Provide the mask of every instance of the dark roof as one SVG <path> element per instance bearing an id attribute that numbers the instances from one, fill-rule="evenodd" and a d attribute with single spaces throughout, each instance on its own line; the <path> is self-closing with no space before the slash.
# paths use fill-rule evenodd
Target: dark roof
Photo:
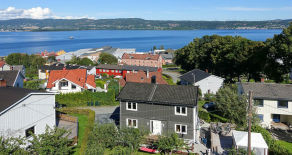
<path id="1" fill-rule="evenodd" d="M 87 69 L 89 70 L 93 68 L 95 66 L 88 66 L 72 65 L 67 65 L 60 63 L 54 63 L 56 64 L 49 65 L 45 65 L 40 67 L 40 68 L 42 71 L 49 70 L 63 70 L 63 68 L 66 68 L 67 70 L 78 69 Z"/>
<path id="2" fill-rule="evenodd" d="M 197 104 L 197 90 L 198 88 L 194 86 L 172 85 L 157 84 L 139 83 L 127 83 L 123 88 L 117 98 L 119 100 L 128 101 L 145 102 L 163 104 L 171 104 L 196 106 Z"/>
<path id="3" fill-rule="evenodd" d="M 179 77 L 182 80 L 187 81 L 187 82 L 192 84 L 194 83 L 194 79 L 195 79 L 195 83 L 212 75 L 208 73 L 198 69 L 193 69 L 195 70 L 192 70 L 186 73 Z"/>
<path id="4" fill-rule="evenodd" d="M 17 77 L 19 71 L 17 70 L 10 70 L 8 71 L 0 71 L 0 79 L 4 79 L 7 83 L 7 86 L 13 87 L 13 85 Z"/>
<path id="5" fill-rule="evenodd" d="M 0 113 L 6 109 L 20 100 L 29 94 L 35 92 L 41 92 L 41 91 L 25 89 L 24 88 L 6 87 L 0 87 L 0 100 L 1 98 L 0 107 Z"/>
<path id="6" fill-rule="evenodd" d="M 129 71 L 133 70 L 140 71 L 138 70 L 146 71 L 148 70 L 150 72 L 154 72 L 158 70 L 158 68 L 156 67 L 141 66 L 129 65 L 120 65 L 104 64 L 100 64 L 95 68 L 100 69 L 108 69 L 123 70 L 131 70 Z"/>
<path id="7" fill-rule="evenodd" d="M 159 54 L 161 55 L 163 59 L 173 59 L 173 54 L 171 53 L 167 53 L 169 54 Z"/>
<path id="8" fill-rule="evenodd" d="M 253 98 L 258 99 L 262 99 L 281 100 L 288 100 L 292 101 L 292 85 L 290 84 L 285 84 L 267 83 L 252 83 L 245 82 L 241 83 L 237 83 L 242 86 L 244 93 L 246 94 L 251 90 L 253 93 Z"/>

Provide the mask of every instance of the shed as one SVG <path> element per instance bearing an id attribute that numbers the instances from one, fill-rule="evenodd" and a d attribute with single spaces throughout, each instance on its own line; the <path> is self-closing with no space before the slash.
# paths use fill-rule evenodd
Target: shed
<path id="1" fill-rule="evenodd" d="M 261 133 L 256 133 L 252 132 L 251 135 L 251 143 L 252 151 L 257 155 L 268 155 L 268 146 L 265 141 Z M 248 145 L 248 132 L 240 131 L 236 131 L 234 130 L 232 134 L 233 141 L 233 145 L 238 149 L 239 148 L 247 149 Z"/>

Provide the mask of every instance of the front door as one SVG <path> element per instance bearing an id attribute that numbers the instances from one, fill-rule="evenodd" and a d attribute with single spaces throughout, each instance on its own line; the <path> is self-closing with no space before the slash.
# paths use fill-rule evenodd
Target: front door
<path id="1" fill-rule="evenodd" d="M 156 135 L 160 135 L 161 134 L 162 126 L 161 121 L 155 120 L 151 120 L 150 123 L 150 130 L 152 134 Z"/>

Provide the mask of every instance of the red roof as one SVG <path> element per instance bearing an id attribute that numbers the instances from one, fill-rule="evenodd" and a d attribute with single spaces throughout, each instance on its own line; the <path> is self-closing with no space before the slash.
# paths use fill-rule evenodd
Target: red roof
<path id="1" fill-rule="evenodd" d="M 5 65 L 5 61 L 0 61 L 0 67 L 3 67 Z"/>
<path id="2" fill-rule="evenodd" d="M 47 88 L 51 88 L 54 87 L 54 82 L 59 81 L 57 80 L 65 79 L 74 83 L 85 89 L 87 89 L 86 83 L 87 84 L 95 88 L 96 88 L 95 80 L 94 75 L 87 75 L 87 70 L 85 69 L 75 69 L 73 70 L 52 70 L 50 73 L 48 81 Z"/>
<path id="3" fill-rule="evenodd" d="M 158 60 L 160 56 L 161 55 L 155 54 L 134 54 L 124 53 L 122 57 L 122 59 L 132 59 L 147 60 Z"/>
<path id="4" fill-rule="evenodd" d="M 149 72 L 149 76 L 147 78 L 147 73 L 143 71 L 139 71 L 136 73 L 127 73 L 126 75 L 125 82 L 129 82 L 144 83 L 151 83 L 151 80 L 154 75 L 156 79 L 156 84 L 167 84 L 167 82 L 163 79 L 162 74 L 161 72 Z M 122 81 L 120 81 L 121 86 L 124 86 L 125 83 Z"/>

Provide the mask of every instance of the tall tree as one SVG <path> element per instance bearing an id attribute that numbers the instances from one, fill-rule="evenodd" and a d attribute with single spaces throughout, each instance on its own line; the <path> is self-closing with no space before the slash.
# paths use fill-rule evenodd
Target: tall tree
<path id="1" fill-rule="evenodd" d="M 114 56 L 110 54 L 106 53 L 101 53 L 99 57 L 99 63 L 104 64 L 117 64 L 118 63 L 118 59 Z"/>

